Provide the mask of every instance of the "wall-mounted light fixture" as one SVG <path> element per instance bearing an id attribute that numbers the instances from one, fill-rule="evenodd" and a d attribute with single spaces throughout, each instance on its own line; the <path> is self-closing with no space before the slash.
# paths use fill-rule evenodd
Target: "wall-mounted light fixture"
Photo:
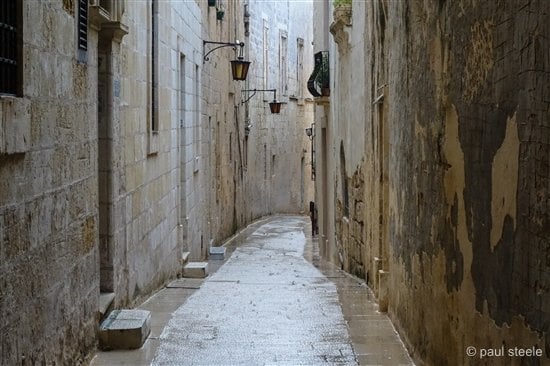
<path id="1" fill-rule="evenodd" d="M 225 42 L 203 41 L 203 62 L 209 61 L 209 54 L 216 50 L 220 48 L 227 47 L 234 47 L 232 48 L 240 47 L 239 55 L 236 60 L 229 61 L 231 62 L 232 76 L 233 80 L 237 80 L 242 81 L 246 80 L 247 74 L 251 61 L 244 61 L 243 53 L 244 43 L 237 40 L 235 43 Z M 213 44 L 218 46 L 213 48 L 205 54 L 207 44 Z"/>
<path id="2" fill-rule="evenodd" d="M 311 140 L 313 139 L 313 128 L 311 127 L 307 127 L 309 128 L 305 128 L 305 132 L 308 138 Z"/>
<path id="3" fill-rule="evenodd" d="M 272 114 L 279 114 L 281 109 L 282 102 L 277 101 L 276 94 L 276 89 L 244 89 L 246 90 L 242 90 L 242 92 L 252 92 L 252 94 L 245 100 L 241 103 L 243 104 L 247 103 L 256 93 L 257 92 L 261 91 L 266 92 L 264 91 L 273 92 L 274 94 L 274 98 L 272 102 L 269 102 L 270 110 Z"/>

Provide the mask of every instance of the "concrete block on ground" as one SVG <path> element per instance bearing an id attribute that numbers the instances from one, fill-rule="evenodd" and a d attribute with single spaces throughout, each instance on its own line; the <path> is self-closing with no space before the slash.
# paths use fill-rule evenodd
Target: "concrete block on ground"
<path id="1" fill-rule="evenodd" d="M 100 347 L 103 349 L 109 349 L 113 350 L 120 349 L 133 349 L 140 348 L 150 334 L 151 326 L 151 316 L 149 311 L 143 310 L 114 310 L 109 315 L 101 324 L 99 333 Z"/>
<path id="2" fill-rule="evenodd" d="M 204 278 L 208 276 L 208 263 L 206 262 L 191 262 L 184 266 L 183 275 L 184 277 L 193 278 Z"/>
<path id="3" fill-rule="evenodd" d="M 224 260 L 225 258 L 226 252 L 226 248 L 224 247 L 210 247 L 209 254 L 209 259 L 214 260 Z"/>

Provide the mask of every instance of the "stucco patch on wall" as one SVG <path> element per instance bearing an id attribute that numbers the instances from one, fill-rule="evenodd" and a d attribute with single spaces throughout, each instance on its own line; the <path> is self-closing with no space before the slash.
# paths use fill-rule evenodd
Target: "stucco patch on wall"
<path id="1" fill-rule="evenodd" d="M 492 191 L 491 210 L 492 224 L 490 236 L 491 249 L 494 249 L 501 237 L 503 229 L 505 217 L 510 216 L 514 221 L 514 229 L 515 231 L 516 203 L 516 199 L 518 179 L 518 162 L 520 142 L 519 139 L 516 118 L 516 113 L 510 118 L 508 118 L 506 126 L 506 133 L 504 141 L 494 157 L 492 167 Z"/>

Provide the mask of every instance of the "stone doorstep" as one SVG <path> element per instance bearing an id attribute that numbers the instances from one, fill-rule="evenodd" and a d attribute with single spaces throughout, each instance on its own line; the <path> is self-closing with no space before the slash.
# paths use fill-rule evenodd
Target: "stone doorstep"
<path id="1" fill-rule="evenodd" d="M 149 311 L 143 310 L 113 310 L 100 326 L 99 335 L 100 347 L 105 350 L 128 349 L 136 349 L 141 347 L 149 335 L 151 328 L 151 315 Z"/>
<path id="2" fill-rule="evenodd" d="M 206 262 L 190 262 L 185 265 L 183 271 L 183 275 L 184 277 L 193 278 L 204 278 L 208 276 L 208 263 Z"/>
<path id="3" fill-rule="evenodd" d="M 225 258 L 226 252 L 226 248 L 224 247 L 210 247 L 209 252 L 209 259 L 212 260 L 224 260 Z"/>

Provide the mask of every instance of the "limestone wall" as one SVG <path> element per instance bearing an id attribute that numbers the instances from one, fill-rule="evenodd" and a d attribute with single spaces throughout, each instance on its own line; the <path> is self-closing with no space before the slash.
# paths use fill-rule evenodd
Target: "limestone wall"
<path id="1" fill-rule="evenodd" d="M 332 39 L 327 42 L 322 30 L 316 32 L 316 42 L 321 42 L 331 53 L 331 94 L 329 107 L 317 107 L 316 121 L 326 128 L 317 142 L 327 141 L 326 148 L 319 151 L 317 160 L 327 171 L 327 178 L 317 183 L 316 199 L 323 201 L 322 235 L 326 242 L 325 255 L 352 273 L 365 277 L 379 298 L 381 309 L 387 309 L 416 360 L 422 364 L 479 364 L 479 357 L 466 356 L 466 348 L 534 347 L 545 352 L 544 358 L 529 361 L 545 363 L 549 357 L 548 324 L 548 243 L 550 239 L 548 210 L 549 142 L 547 90 L 549 65 L 547 39 L 550 32 L 545 2 L 481 2 L 368 1 L 353 2 L 351 21 L 340 25 L 325 4 L 318 4 L 315 10 L 334 24 Z M 509 365 L 528 361 L 520 358 L 506 358 Z"/>
<path id="2" fill-rule="evenodd" d="M 236 51 L 226 48 L 215 51 L 205 63 L 203 69 L 203 86 L 204 108 L 202 132 L 211 140 L 203 150 L 209 167 L 208 178 L 210 193 L 205 197 L 208 234 L 214 244 L 219 243 L 256 218 L 273 213 L 288 213 L 307 212 L 312 193 L 310 143 L 304 131 L 313 121 L 313 105 L 307 101 L 306 81 L 311 71 L 313 62 L 311 50 L 311 4 L 306 2 L 249 2 L 219 2 L 225 11 L 224 20 L 216 20 L 214 8 L 203 7 L 204 20 L 203 29 L 204 39 L 215 41 L 234 42 L 238 40 L 245 42 L 245 59 L 252 61 L 246 82 L 232 81 L 228 62 L 237 56 Z M 247 103 L 243 103 L 253 92 L 242 92 L 248 89 L 277 89 L 277 98 L 285 103 L 279 115 L 270 113 L 268 102 L 273 100 L 273 92 L 258 92 Z M 245 34 L 245 21 L 249 22 L 248 33 Z"/>
<path id="3" fill-rule="evenodd" d="M 204 168 L 200 152 L 201 141 L 204 137 L 199 133 L 200 113 L 200 74 L 202 46 L 200 35 L 201 10 L 195 2 L 159 2 L 156 10 L 147 2 L 137 2 L 128 7 L 124 18 L 130 29 L 121 46 L 121 78 L 120 135 L 113 138 L 119 139 L 124 149 L 114 164 L 122 166 L 121 178 L 115 190 L 119 197 L 122 214 L 113 216 L 113 224 L 121 234 L 113 246 L 123 250 L 116 250 L 115 264 L 120 270 L 115 278 L 117 289 L 116 294 L 121 303 L 133 302 L 146 296 L 180 270 L 180 258 L 183 251 L 200 251 L 200 228 L 197 223 L 203 215 L 199 204 L 206 191 L 201 188 Z M 156 26 L 151 19 L 156 11 Z"/>
<path id="4" fill-rule="evenodd" d="M 0 97 L 0 159 L 0 315 L 0 365 L 39 364 L 79 364 L 95 345 L 96 319 L 99 289 L 98 255 L 97 168 L 97 116 L 96 112 L 97 58 L 97 33 L 89 32 L 87 62 L 78 62 L 75 32 L 75 9 L 70 2 L 35 2 L 23 1 L 23 97 Z"/>
<path id="5" fill-rule="evenodd" d="M 249 177 L 247 183 L 248 217 L 253 218 L 272 213 L 291 213 L 308 212 L 309 201 L 313 199 L 311 175 L 311 146 L 304 129 L 311 126 L 313 119 L 313 105 L 309 100 L 306 83 L 313 67 L 312 39 L 313 35 L 311 19 L 312 2 L 276 2 L 249 1 L 250 21 L 250 34 L 247 39 L 253 64 L 247 85 L 247 89 L 277 89 L 277 99 L 285 103 L 282 107 L 280 114 L 270 114 L 268 102 L 273 100 L 273 92 L 258 92 L 245 106 L 245 119 L 251 127 L 247 143 L 247 169 Z"/>

